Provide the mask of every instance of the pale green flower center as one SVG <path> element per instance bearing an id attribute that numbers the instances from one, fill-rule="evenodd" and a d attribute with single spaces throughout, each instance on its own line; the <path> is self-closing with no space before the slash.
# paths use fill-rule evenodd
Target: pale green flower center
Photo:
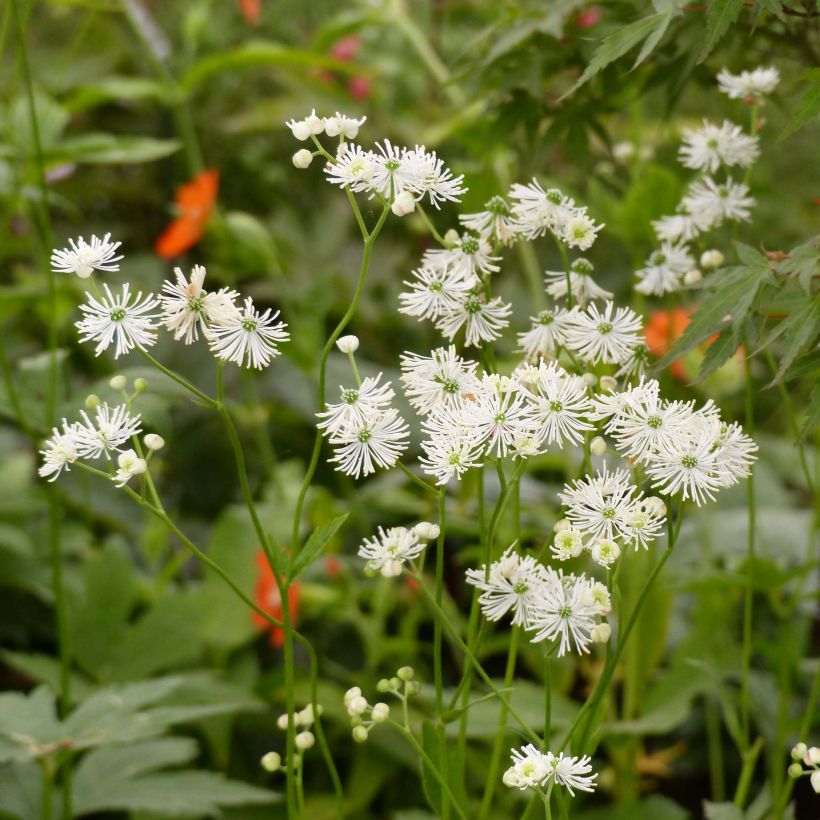
<path id="1" fill-rule="evenodd" d="M 684 467 L 688 469 L 692 469 L 696 467 L 698 463 L 696 457 L 690 455 L 686 455 L 682 458 L 681 462 Z"/>
<path id="2" fill-rule="evenodd" d="M 126 317 L 127 313 L 124 308 L 117 308 L 111 311 L 110 316 L 111 321 L 116 322 L 120 322 Z"/>
<path id="3" fill-rule="evenodd" d="M 597 329 L 600 334 L 607 334 L 613 331 L 613 327 L 612 323 L 607 322 L 602 322 L 598 325 Z"/>

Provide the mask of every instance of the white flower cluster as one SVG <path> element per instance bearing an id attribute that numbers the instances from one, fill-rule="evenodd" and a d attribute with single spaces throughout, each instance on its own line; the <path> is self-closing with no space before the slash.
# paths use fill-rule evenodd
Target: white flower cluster
<path id="1" fill-rule="evenodd" d="M 598 773 L 592 773 L 591 760 L 588 756 L 579 757 L 565 756 L 562 751 L 557 757 L 551 752 L 541 752 L 532 743 L 518 749 L 511 750 L 512 766 L 505 771 L 503 778 L 505 785 L 522 790 L 530 789 L 537 790 L 545 788 L 551 781 L 565 788 L 574 796 L 574 789 L 593 793 Z"/>
<path id="2" fill-rule="evenodd" d="M 385 530 L 379 526 L 377 537 L 365 539 L 358 551 L 359 556 L 367 560 L 367 572 L 378 573 L 385 577 L 395 577 L 401 574 L 405 562 L 415 560 L 425 548 L 427 541 L 437 538 L 439 534 L 439 526 L 428 522 L 421 522 L 411 529 L 399 526 Z"/>
<path id="3" fill-rule="evenodd" d="M 245 298 L 242 308 L 235 303 L 241 294 L 227 287 L 209 293 L 204 287 L 206 268 L 197 264 L 187 279 L 180 268 L 175 268 L 175 281 L 165 280 L 158 298 L 153 295 L 132 294 L 129 283 L 124 283 L 119 292 L 113 292 L 105 282 L 102 287 L 103 294 L 88 292 L 86 304 L 79 306 L 84 318 L 76 322 L 81 342 L 95 342 L 95 356 L 115 345 L 114 358 L 125 355 L 136 347 L 144 350 L 154 345 L 161 325 L 188 346 L 197 340 L 201 331 L 216 358 L 262 370 L 279 354 L 278 344 L 289 339 L 285 323 L 277 320 L 279 313 L 268 309 L 262 312 L 255 307 L 251 298 Z M 114 254 L 120 243 L 110 243 L 110 233 L 101 240 L 93 236 L 90 245 L 82 237 L 69 241 L 70 247 L 52 252 L 52 267 L 55 272 L 73 273 L 82 278 L 90 277 L 92 270 L 118 271 L 121 257 Z"/>
<path id="4" fill-rule="evenodd" d="M 811 786 L 815 793 L 820 794 L 820 747 L 808 747 L 806 743 L 800 742 L 794 746 L 790 753 L 793 761 L 788 770 L 789 776 L 794 779 L 809 775 Z"/>
<path id="5" fill-rule="evenodd" d="M 572 649 L 579 653 L 587 653 L 592 641 L 606 642 L 610 635 L 610 628 L 602 619 L 611 609 L 610 596 L 606 586 L 584 575 L 565 574 L 541 563 L 531 556 L 520 556 L 511 546 L 496 562 L 466 572 L 467 582 L 482 591 L 478 599 L 485 617 L 491 621 L 497 621 L 511 611 L 513 624 L 535 634 L 530 639 L 534 643 L 546 640 L 557 642 L 559 658 Z"/>
<path id="6" fill-rule="evenodd" d="M 707 500 L 713 500 L 718 489 L 731 486 L 748 476 L 758 447 L 737 423 L 727 424 L 721 420 L 718 408 L 710 401 L 696 411 L 693 402 L 666 401 L 659 396 L 659 384 L 652 379 L 627 390 L 591 399 L 594 407 L 591 417 L 604 423 L 604 431 L 614 438 L 615 448 L 633 463 L 643 465 L 654 489 L 662 495 L 679 495 L 684 500 L 693 500 L 699 506 Z"/>
<path id="7" fill-rule="evenodd" d="M 605 463 L 603 469 L 565 486 L 559 497 L 566 510 L 566 518 L 556 526 L 556 535 L 551 551 L 561 561 L 579 556 L 585 549 L 590 551 L 593 560 L 603 566 L 610 566 L 620 555 L 622 545 L 634 545 L 635 549 L 644 548 L 662 532 L 666 509 L 662 500 L 655 497 L 645 498 L 632 482 L 626 469 L 609 472 Z"/>
<path id="8" fill-rule="evenodd" d="M 728 174 L 717 180 L 714 175 L 722 168 L 749 169 L 759 157 L 760 151 L 758 137 L 743 132 L 741 127 L 726 120 L 719 126 L 705 120 L 700 128 L 683 130 L 679 158 L 684 167 L 701 172 L 701 176 L 691 182 L 675 213 L 653 221 L 652 225 L 662 247 L 651 254 L 644 267 L 636 271 L 636 291 L 658 296 L 679 290 L 687 281 L 695 281 L 700 277 L 686 244 L 726 222 L 748 221 L 755 203 L 745 182 L 737 182 Z M 734 76 L 724 69 L 718 76 L 719 89 L 734 99 L 758 98 L 773 91 L 779 80 L 777 69 L 760 68 Z"/>
<path id="9" fill-rule="evenodd" d="M 377 467 L 388 468 L 393 466 L 408 446 L 409 428 L 397 409 L 390 406 L 394 393 L 390 383 L 380 384 L 381 373 L 374 377 L 366 377 L 357 388 L 340 387 L 340 403 L 326 405 L 325 410 L 317 414 L 320 419 L 319 428 L 335 448 L 335 455 L 329 462 L 336 464 L 336 469 L 355 478 L 373 473 Z"/>
<path id="10" fill-rule="evenodd" d="M 356 686 L 348 689 L 344 696 L 344 702 L 345 708 L 351 720 L 353 740 L 360 743 L 367 741 L 371 729 L 376 725 L 383 723 L 388 720 L 390 713 L 390 708 L 388 704 L 379 701 L 371 706 L 362 694 L 360 687 Z"/>
<path id="11" fill-rule="evenodd" d="M 111 478 L 117 486 L 123 486 L 131 477 L 144 473 L 147 468 L 146 460 L 137 455 L 134 449 L 124 449 L 125 444 L 141 433 L 140 414 L 131 416 L 125 403 L 112 408 L 106 403 L 96 406 L 93 421 L 85 411 L 81 411 L 82 421 L 70 423 L 64 418 L 61 423 L 61 428 L 55 427 L 41 452 L 43 462 L 38 471 L 39 475 L 53 482 L 59 477 L 64 470 L 69 471 L 72 464 L 81 459 L 93 460 L 105 458 L 111 466 Z M 117 470 L 113 469 L 113 455 L 117 453 Z M 159 449 L 149 445 L 149 450 Z"/>

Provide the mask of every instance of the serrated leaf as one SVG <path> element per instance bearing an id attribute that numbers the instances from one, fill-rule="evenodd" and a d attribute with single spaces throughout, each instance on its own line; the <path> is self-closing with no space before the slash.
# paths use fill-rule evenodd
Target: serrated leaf
<path id="1" fill-rule="evenodd" d="M 38 764 L 31 762 L 22 763 L 18 762 L 0 766 L 0 818 L 12 817 L 16 820 L 25 820 L 42 817 L 42 770 Z"/>
<path id="2" fill-rule="evenodd" d="M 807 294 L 811 292 L 811 285 L 814 278 L 820 271 L 820 236 L 816 236 L 805 243 L 791 250 L 786 259 L 780 263 L 778 269 L 785 274 L 797 277 L 802 289 Z"/>
<path id="3" fill-rule="evenodd" d="M 820 372 L 820 350 L 816 350 L 798 359 L 787 369 L 782 378 L 784 382 L 799 378 L 803 376 Z"/>
<path id="4" fill-rule="evenodd" d="M 809 434 L 820 424 L 820 383 L 817 383 L 812 390 L 810 397 L 809 404 L 807 408 L 805 420 L 798 439 L 798 443 L 804 441 Z"/>
<path id="5" fill-rule="evenodd" d="M 711 0 L 707 7 L 706 18 L 706 37 L 697 62 L 703 62 L 713 49 L 719 40 L 725 35 L 729 28 L 737 19 L 744 4 L 744 0 Z"/>
<path id="6" fill-rule="evenodd" d="M 784 346 L 777 372 L 769 387 L 781 382 L 786 371 L 793 361 L 810 346 L 820 332 L 820 300 L 807 300 L 801 309 L 793 313 L 781 322 L 783 326 Z"/>
<path id="7" fill-rule="evenodd" d="M 661 28 L 665 31 L 673 14 L 672 9 L 645 17 L 617 29 L 605 37 L 582 74 L 573 86 L 560 99 L 565 99 L 607 66 L 630 51 L 643 41 L 653 36 L 657 29 Z"/>
<path id="8" fill-rule="evenodd" d="M 701 382 L 727 362 L 734 354 L 740 345 L 741 333 L 741 327 L 734 325 L 722 331 L 717 339 L 707 349 L 699 370 L 697 382 Z"/>
<path id="9" fill-rule="evenodd" d="M 661 21 L 646 39 L 633 65 L 633 69 L 637 68 L 655 49 L 668 28 L 673 16 L 673 10 L 668 10 L 663 16 Z"/>
<path id="10" fill-rule="evenodd" d="M 64 736 L 57 718 L 55 696 L 46 686 L 41 686 L 27 695 L 14 692 L 0 694 L 0 763 L 11 761 L 23 761 L 32 759 L 48 753 L 47 746 L 57 741 Z"/>
<path id="11" fill-rule="evenodd" d="M 289 579 L 291 582 L 297 579 L 302 572 L 317 558 L 326 545 L 348 518 L 349 512 L 335 518 L 330 522 L 314 530 L 303 547 L 292 562 Z"/>
<path id="12" fill-rule="evenodd" d="M 129 778 L 170 766 L 177 766 L 188 763 L 194 759 L 198 752 L 198 744 L 194 739 L 182 737 L 165 737 L 155 739 L 140 741 L 120 747 L 107 747 L 93 750 L 84 757 L 77 770 L 77 788 L 81 791 L 87 782 L 92 784 L 99 780 Z"/>
<path id="13" fill-rule="evenodd" d="M 783 140 L 800 129 L 813 119 L 820 114 L 820 68 L 815 68 L 807 73 L 806 77 L 809 85 L 800 101 L 797 105 L 793 117 L 778 137 L 778 142 Z"/>

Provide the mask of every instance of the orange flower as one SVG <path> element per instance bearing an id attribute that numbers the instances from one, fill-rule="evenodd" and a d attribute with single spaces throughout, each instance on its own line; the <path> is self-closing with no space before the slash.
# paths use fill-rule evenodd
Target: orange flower
<path id="1" fill-rule="evenodd" d="M 217 195 L 219 176 L 219 172 L 213 168 L 202 172 L 189 182 L 179 187 L 175 200 L 178 216 L 155 242 L 155 251 L 165 259 L 170 259 L 181 254 L 193 246 L 201 239 L 206 225 L 211 215 Z"/>
<path id="2" fill-rule="evenodd" d="M 261 12 L 261 0 L 238 0 L 241 12 L 248 23 L 255 26 L 259 24 Z"/>
<path id="3" fill-rule="evenodd" d="M 659 358 L 663 357 L 681 336 L 691 321 L 690 312 L 680 306 L 667 311 L 663 310 L 654 311 L 650 316 L 650 320 L 645 327 L 645 333 L 646 343 L 650 353 Z M 682 381 L 688 381 L 688 375 L 682 359 L 677 359 L 670 365 L 669 369 L 673 376 Z"/>
<path id="4" fill-rule="evenodd" d="M 257 578 L 254 597 L 257 605 L 275 619 L 282 621 L 283 617 L 281 596 L 276 582 L 276 578 L 270 566 L 264 551 L 260 550 L 255 554 L 255 561 L 257 568 Z M 269 630 L 271 646 L 279 648 L 284 646 L 285 633 L 281 627 L 274 626 L 257 612 L 251 612 L 252 623 L 260 629 Z M 295 623 L 298 614 L 300 599 L 299 582 L 297 581 L 288 588 L 288 600 L 292 623 Z"/>

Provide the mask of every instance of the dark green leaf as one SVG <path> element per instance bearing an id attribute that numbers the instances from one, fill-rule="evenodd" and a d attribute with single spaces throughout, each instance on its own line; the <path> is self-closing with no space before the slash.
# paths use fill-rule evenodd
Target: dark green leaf
<path id="1" fill-rule="evenodd" d="M 440 783 L 425 760 L 422 760 L 422 784 L 425 796 L 429 804 L 438 817 L 442 816 L 442 792 Z M 439 772 L 444 776 L 443 768 L 440 764 L 442 751 L 439 735 L 434 725 L 429 721 L 425 721 L 422 725 L 422 747 L 431 760 L 435 763 Z"/>
<path id="2" fill-rule="evenodd" d="M 795 112 L 791 120 L 781 133 L 778 139 L 783 140 L 804 126 L 820 113 L 820 68 L 813 68 L 806 76 L 809 85 L 802 98 L 796 107 Z"/>
<path id="3" fill-rule="evenodd" d="M 335 518 L 328 523 L 314 530 L 303 547 L 293 560 L 290 572 L 290 581 L 295 580 L 319 555 L 326 545 L 348 518 L 349 512 Z"/>
<path id="4" fill-rule="evenodd" d="M 814 351 L 799 358 L 787 369 L 782 378 L 783 381 L 788 381 L 808 375 L 820 372 L 820 351 Z"/>
<path id="5" fill-rule="evenodd" d="M 805 420 L 797 443 L 804 441 L 809 434 L 820 424 L 820 383 L 816 383 L 811 392 Z"/>
<path id="6" fill-rule="evenodd" d="M 78 136 L 64 139 L 51 151 L 47 154 L 46 159 L 49 163 L 56 164 L 67 162 L 98 164 L 136 164 L 160 159 L 169 156 L 180 149 L 181 143 L 174 139 L 157 139 L 148 137 L 128 136 L 117 136 L 109 134 L 97 133 Z"/>
<path id="7" fill-rule="evenodd" d="M 700 368 L 697 381 L 701 382 L 727 362 L 734 354 L 740 345 L 741 337 L 741 326 L 734 325 L 722 331 L 717 339 L 710 345 L 705 354 Z"/>
<path id="8" fill-rule="evenodd" d="M 784 346 L 777 371 L 771 385 L 779 383 L 792 362 L 812 344 L 820 331 L 820 300 L 807 300 L 803 307 L 782 321 L 784 341 Z"/>
<path id="9" fill-rule="evenodd" d="M 713 49 L 719 40 L 725 35 L 729 28 L 737 19 L 744 4 L 744 0 L 711 0 L 707 6 L 706 19 L 706 37 L 699 56 L 699 62 L 703 62 Z"/>

